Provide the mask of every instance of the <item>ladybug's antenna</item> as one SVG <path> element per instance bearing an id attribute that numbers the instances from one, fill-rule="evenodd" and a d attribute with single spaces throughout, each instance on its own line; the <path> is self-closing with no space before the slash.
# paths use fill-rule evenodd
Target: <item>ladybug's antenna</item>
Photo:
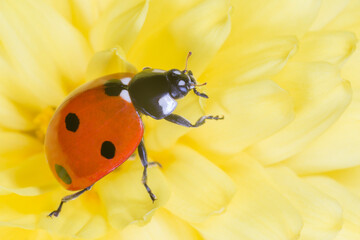
<path id="1" fill-rule="evenodd" d="M 189 52 L 186 59 L 185 69 L 181 72 L 185 73 L 187 70 L 188 61 L 189 57 L 193 54 L 192 53 L 190 50 Z"/>

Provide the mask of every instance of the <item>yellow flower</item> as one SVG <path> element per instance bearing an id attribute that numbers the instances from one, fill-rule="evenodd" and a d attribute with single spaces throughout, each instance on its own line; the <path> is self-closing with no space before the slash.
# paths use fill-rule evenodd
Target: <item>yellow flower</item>
<path id="1" fill-rule="evenodd" d="M 360 121 L 360 52 L 357 39 L 360 33 L 360 0 L 341 0 L 327 1 L 313 0 L 275 1 L 171 0 L 167 1 L 153 0 L 92 0 L 0 0 L 0 235 L 0 239 L 69 239 L 74 238 L 99 239 L 304 239 L 360 239 Z M 142 167 L 138 158 L 130 160 L 94 185 L 93 189 L 75 200 L 65 204 L 59 218 L 47 218 L 48 214 L 57 207 L 61 198 L 69 193 L 59 186 L 50 172 L 43 151 L 43 140 L 47 124 L 54 110 L 74 88 L 85 82 L 110 73 L 125 71 L 133 72 L 146 66 L 163 69 L 182 68 L 188 51 L 194 52 L 188 63 L 200 83 L 207 82 L 206 92 L 211 99 L 199 102 L 198 96 L 190 95 L 182 100 L 176 111 L 193 122 L 203 114 L 225 114 L 225 121 L 209 122 L 197 129 L 183 128 L 167 122 L 144 118 L 146 126 L 145 141 L 151 160 L 161 162 L 163 169 L 150 168 L 149 184 L 159 199 L 153 204 L 141 182 Z"/>

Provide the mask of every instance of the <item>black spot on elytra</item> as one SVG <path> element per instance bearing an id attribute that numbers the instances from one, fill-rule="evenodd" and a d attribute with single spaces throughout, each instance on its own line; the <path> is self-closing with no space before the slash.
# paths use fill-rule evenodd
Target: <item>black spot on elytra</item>
<path id="1" fill-rule="evenodd" d="M 65 119 L 66 129 L 73 132 L 76 132 L 78 128 L 80 123 L 79 119 L 75 113 L 69 113 L 66 117 Z"/>
<path id="2" fill-rule="evenodd" d="M 105 141 L 102 143 L 101 150 L 101 155 L 106 158 L 108 159 L 112 159 L 115 155 L 116 148 L 115 147 L 113 143 L 109 141 Z"/>
<path id="3" fill-rule="evenodd" d="M 72 182 L 72 180 L 69 175 L 65 168 L 63 166 L 56 164 L 55 165 L 55 170 L 57 174 L 62 181 L 67 184 L 71 184 Z"/>
<path id="4" fill-rule="evenodd" d="M 109 96 L 119 96 L 122 90 L 126 89 L 126 87 L 120 80 L 116 79 L 112 79 L 112 80 L 107 81 L 104 85 L 105 94 Z"/>

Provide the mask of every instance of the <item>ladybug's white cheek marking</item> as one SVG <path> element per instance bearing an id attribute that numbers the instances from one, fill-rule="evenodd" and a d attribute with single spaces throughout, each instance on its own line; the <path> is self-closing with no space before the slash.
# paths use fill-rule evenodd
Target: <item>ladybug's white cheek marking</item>
<path id="1" fill-rule="evenodd" d="M 131 103 L 131 99 L 129 95 L 129 92 L 126 90 L 122 90 L 120 94 L 120 98 L 121 97 L 126 101 L 130 103 Z"/>
<path id="2" fill-rule="evenodd" d="M 126 77 L 126 78 L 121 79 L 121 81 L 124 85 L 128 85 L 131 79 L 130 77 Z"/>
<path id="3" fill-rule="evenodd" d="M 171 96 L 167 94 L 167 95 L 162 96 L 158 101 L 158 102 L 162 109 L 162 111 L 164 114 L 168 114 L 172 112 L 175 108 L 177 106 L 177 102 L 172 98 L 171 97 Z"/>

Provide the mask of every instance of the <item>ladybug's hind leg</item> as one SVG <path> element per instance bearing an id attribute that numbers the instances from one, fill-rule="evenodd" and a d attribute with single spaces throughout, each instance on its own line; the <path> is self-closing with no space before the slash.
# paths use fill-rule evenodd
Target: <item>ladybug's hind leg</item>
<path id="1" fill-rule="evenodd" d="M 150 188 L 147 183 L 147 168 L 150 166 L 156 165 L 160 167 L 162 167 L 160 163 L 156 162 L 148 162 L 147 159 L 147 155 L 146 150 L 144 144 L 142 139 L 138 147 L 138 151 L 142 164 L 144 167 L 142 179 L 142 182 L 146 189 L 150 197 L 153 202 L 156 200 L 156 197 L 152 192 Z"/>
<path id="2" fill-rule="evenodd" d="M 56 210 L 52 212 L 47 216 L 51 217 L 53 216 L 57 217 L 59 214 L 62 208 L 62 206 L 64 203 L 75 199 L 81 195 L 86 191 L 90 190 L 93 187 L 91 186 L 90 186 L 86 188 L 71 195 L 70 195 L 63 197 L 57 210 Z"/>
<path id="3" fill-rule="evenodd" d="M 213 120 L 222 120 L 225 118 L 222 116 L 218 116 L 206 115 L 199 118 L 195 124 L 190 123 L 188 120 L 181 116 L 175 114 L 171 114 L 164 119 L 171 122 L 182 126 L 195 128 L 200 126 L 204 124 L 206 119 Z"/>

